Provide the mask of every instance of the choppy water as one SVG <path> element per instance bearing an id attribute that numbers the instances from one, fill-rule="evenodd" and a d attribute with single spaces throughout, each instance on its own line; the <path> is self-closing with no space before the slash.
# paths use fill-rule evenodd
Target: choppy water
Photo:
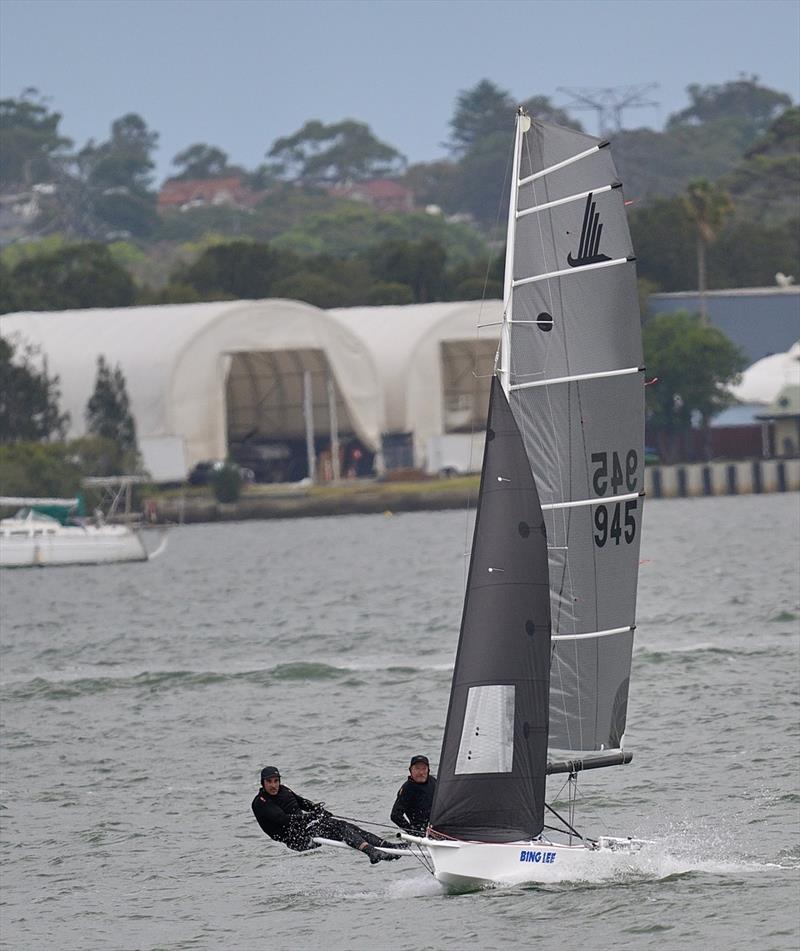
<path id="1" fill-rule="evenodd" d="M 291 853 L 262 836 L 249 811 L 261 764 L 279 763 L 286 783 L 342 815 L 384 823 L 411 752 L 438 753 L 461 605 L 467 531 L 463 512 L 196 526 L 174 530 L 166 555 L 149 564 L 2 573 L 2 771 L 0 785 L 3 860 L 0 942 L 7 949 L 300 949 L 573 947 L 587 949 L 797 949 L 800 859 L 798 495 L 649 502 L 646 510 L 638 624 L 626 746 L 636 753 L 632 766 L 585 774 L 581 815 L 586 832 L 632 834 L 658 840 L 651 864 L 622 880 L 504 889 L 450 897 L 412 860 L 374 866 L 350 852 Z"/>

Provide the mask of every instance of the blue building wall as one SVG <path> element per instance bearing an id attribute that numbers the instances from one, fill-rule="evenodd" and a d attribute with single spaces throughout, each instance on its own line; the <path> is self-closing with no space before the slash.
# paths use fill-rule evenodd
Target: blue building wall
<path id="1" fill-rule="evenodd" d="M 744 351 L 750 364 L 770 354 L 785 352 L 800 338 L 800 286 L 755 288 L 710 291 L 705 295 L 709 320 Z M 648 299 L 648 309 L 651 314 L 670 313 L 683 310 L 695 313 L 700 311 L 700 298 L 697 292 L 654 293 Z"/>

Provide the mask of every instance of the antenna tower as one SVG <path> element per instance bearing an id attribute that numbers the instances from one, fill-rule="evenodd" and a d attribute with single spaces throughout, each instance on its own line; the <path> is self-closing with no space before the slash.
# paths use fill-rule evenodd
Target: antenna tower
<path id="1" fill-rule="evenodd" d="M 627 86 L 605 87 L 579 87 L 575 88 L 557 87 L 558 91 L 563 92 L 573 97 L 573 102 L 569 103 L 566 108 L 595 110 L 597 115 L 599 134 L 604 137 L 615 132 L 619 132 L 622 127 L 622 113 L 624 109 L 644 107 L 658 107 L 660 102 L 644 98 L 645 94 L 657 89 L 659 84 L 655 82 Z"/>

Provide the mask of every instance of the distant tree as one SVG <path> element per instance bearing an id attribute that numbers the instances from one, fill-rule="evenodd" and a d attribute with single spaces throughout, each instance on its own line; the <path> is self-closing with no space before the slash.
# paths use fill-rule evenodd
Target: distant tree
<path id="1" fill-rule="evenodd" d="M 348 306 L 351 302 L 350 290 L 342 284 L 326 276 L 309 269 L 304 269 L 280 279 L 275 282 L 272 289 L 272 296 L 302 301 L 321 308 Z"/>
<path id="2" fill-rule="evenodd" d="M 80 467 L 70 450 L 71 443 L 56 442 L 46 443 L 35 441 L 0 443 L 0 484 L 4 493 L 10 495 L 48 497 L 74 497 L 80 488 L 82 475 Z"/>
<path id="3" fill-rule="evenodd" d="M 214 496 L 219 503 L 234 503 L 240 498 L 242 487 L 242 474 L 238 466 L 227 462 L 214 472 L 211 485 Z"/>
<path id="4" fill-rule="evenodd" d="M 685 201 L 687 213 L 694 223 L 696 231 L 698 289 L 700 297 L 700 317 L 703 322 L 707 322 L 706 286 L 707 285 L 706 254 L 708 246 L 715 241 L 726 219 L 733 211 L 733 205 L 727 192 L 704 179 L 699 179 L 690 183 Z"/>
<path id="5" fill-rule="evenodd" d="M 61 414 L 58 403 L 60 396 L 58 376 L 49 376 L 46 360 L 40 370 L 34 363 L 39 354 L 32 346 L 19 350 L 7 339 L 0 337 L 0 443 L 10 443 L 24 441 L 48 440 L 53 437 L 63 438 L 69 419 L 69 414 Z"/>
<path id="6" fill-rule="evenodd" d="M 368 256 L 373 274 L 378 281 L 403 284 L 411 288 L 415 301 L 421 303 L 439 300 L 443 289 L 446 254 L 444 248 L 437 242 L 429 238 L 416 242 L 395 240 L 385 242 L 370 251 Z"/>
<path id="7" fill-rule="evenodd" d="M 365 254 L 385 240 L 417 241 L 430 237 L 446 249 L 448 265 L 470 260 L 485 252 L 485 240 L 475 229 L 461 222 L 449 222 L 444 216 L 421 213 L 403 214 L 381 213 L 360 202 L 341 203 L 325 213 L 310 214 L 270 244 L 273 248 L 291 250 L 300 255 L 309 256 L 326 253 L 341 259 Z"/>
<path id="8" fill-rule="evenodd" d="M 171 163 L 179 169 L 179 173 L 174 177 L 179 180 L 204 179 L 211 179 L 224 177 L 242 172 L 236 167 L 230 166 L 228 161 L 229 157 L 227 153 L 216 147 L 200 143 L 191 146 L 176 155 Z"/>
<path id="9" fill-rule="evenodd" d="M 369 306 L 408 305 L 414 303 L 414 294 L 412 288 L 405 284 L 397 282 L 376 282 L 368 289 L 363 303 Z"/>
<path id="10" fill-rule="evenodd" d="M 18 304 L 18 296 L 12 278 L 12 274 L 10 269 L 3 260 L 0 260 L 0 314 L 13 312 L 19 309 Z"/>
<path id="11" fill-rule="evenodd" d="M 62 310 L 93 307 L 124 307 L 134 303 L 136 296 L 136 286 L 127 271 L 115 262 L 107 247 L 101 244 L 89 242 L 84 244 L 68 245 L 51 253 L 23 260 L 13 269 L 12 278 L 18 309 L 37 310 Z"/>
<path id="12" fill-rule="evenodd" d="M 312 184 L 357 181 L 399 174 L 405 167 L 405 159 L 396 149 L 378 140 L 366 124 L 349 119 L 327 126 L 317 120 L 311 120 L 293 135 L 276 140 L 266 156 L 275 161 L 284 176 Z"/>
<path id="13" fill-rule="evenodd" d="M 777 271 L 800 279 L 800 219 L 796 218 L 772 225 L 737 217 L 730 220 L 710 249 L 708 257 L 708 279 L 710 287 L 763 287 L 773 285 Z"/>
<path id="14" fill-rule="evenodd" d="M 442 160 L 434 162 L 409 165 L 402 182 L 412 190 L 417 205 L 421 207 L 434 205 L 449 213 L 454 213 L 460 210 L 459 204 L 462 192 L 459 180 L 459 167 L 457 163 L 449 160 Z"/>
<path id="15" fill-rule="evenodd" d="M 742 161 L 723 182 L 730 192 L 740 212 L 746 213 L 747 217 L 763 222 L 775 222 L 795 217 L 800 213 L 800 108 L 792 107 L 784 112 L 774 121 L 765 134 L 746 152 Z"/>
<path id="16" fill-rule="evenodd" d="M 509 93 L 487 79 L 483 79 L 470 89 L 460 92 L 456 100 L 454 115 L 449 124 L 451 131 L 450 148 L 454 155 L 462 157 L 483 140 L 488 139 L 499 133 L 504 135 L 507 145 L 513 133 L 515 112 L 520 104 L 531 117 L 544 121 L 573 128 L 580 131 L 582 126 L 561 109 L 554 106 L 546 96 L 532 96 L 520 103 L 514 100 Z"/>
<path id="17" fill-rule="evenodd" d="M 194 288 L 204 300 L 222 297 L 249 299 L 265 298 L 272 295 L 272 285 L 276 280 L 297 270 L 297 258 L 288 252 L 274 250 L 267 244 L 248 241 L 233 241 L 207 248 L 193 264 L 177 269 L 173 276 L 174 282 Z"/>
<path id="18" fill-rule="evenodd" d="M 152 155 L 157 145 L 159 134 L 148 129 L 144 120 L 136 113 L 130 113 L 112 122 L 110 139 L 98 145 L 91 141 L 77 154 L 76 162 L 83 189 L 72 202 L 90 206 L 92 214 L 102 224 L 91 229 L 84 227 L 84 234 L 106 237 L 119 234 L 146 237 L 153 233 L 157 227 L 156 196 L 152 188 L 152 175 L 155 165 Z"/>
<path id="19" fill-rule="evenodd" d="M 457 156 L 462 156 L 474 147 L 476 143 L 497 133 L 504 133 L 507 137 L 513 129 L 513 121 L 516 105 L 509 92 L 500 88 L 487 79 L 483 79 L 470 89 L 462 91 L 457 96 L 454 114 L 449 124 L 451 130 L 450 149 Z"/>
<path id="20" fill-rule="evenodd" d="M 753 140 L 765 133 L 772 122 L 780 113 L 792 105 L 791 96 L 759 85 L 758 76 L 741 74 L 739 79 L 719 85 L 707 85 L 691 84 L 686 89 L 691 102 L 687 108 L 670 116 L 667 123 L 667 130 L 686 124 L 695 125 L 714 122 L 718 120 L 733 120 L 740 123 L 746 128 L 748 137 Z"/>
<path id="21" fill-rule="evenodd" d="M 657 439 L 662 457 L 666 462 L 673 462 L 680 451 L 679 443 L 691 427 L 694 416 L 699 416 L 703 426 L 707 426 L 713 416 L 735 401 L 726 388 L 736 383 L 747 362 L 741 350 L 716 328 L 703 324 L 698 316 L 681 311 L 673 314 L 661 314 L 646 320 L 643 331 L 643 345 L 648 374 L 655 376 L 656 382 L 646 388 L 646 404 L 648 427 Z"/>
<path id="22" fill-rule="evenodd" d="M 457 182 L 453 189 L 457 206 L 463 212 L 469 213 L 495 240 L 505 231 L 505 220 L 508 213 L 510 162 L 514 139 L 506 132 L 489 135 L 475 142 L 458 164 Z"/>
<path id="23" fill-rule="evenodd" d="M 18 99 L 8 98 L 0 100 L 0 187 L 7 191 L 16 188 L 27 188 L 36 183 L 51 182 L 59 165 L 66 158 L 66 151 L 72 144 L 70 139 L 61 135 L 58 130 L 62 117 L 60 113 L 50 111 L 46 99 L 34 88 L 27 88 Z"/>
<path id="24" fill-rule="evenodd" d="M 97 375 L 94 390 L 87 404 L 86 411 L 88 433 L 116 443 L 124 453 L 136 453 L 137 449 L 135 422 L 130 410 L 130 404 L 123 372 L 119 364 L 113 370 L 101 354 L 97 360 Z"/>
<path id="25" fill-rule="evenodd" d="M 150 130 L 139 114 L 130 113 L 112 122 L 110 139 L 99 145 L 89 142 L 79 154 L 79 160 L 91 185 L 107 187 L 124 187 L 141 192 L 147 192 L 152 184 L 152 173 L 155 166 L 152 154 L 157 146 L 159 134 Z"/>

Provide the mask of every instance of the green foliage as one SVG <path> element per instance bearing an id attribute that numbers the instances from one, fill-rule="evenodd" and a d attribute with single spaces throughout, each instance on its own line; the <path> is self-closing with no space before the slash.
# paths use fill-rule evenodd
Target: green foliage
<path id="1" fill-rule="evenodd" d="M 212 490 L 217 501 L 223 503 L 235 503 L 240 497 L 242 486 L 242 477 L 239 467 L 230 463 L 226 463 L 214 472 L 212 480 Z"/>
<path id="2" fill-rule="evenodd" d="M 680 194 L 685 190 L 691 180 L 701 177 L 714 181 L 735 169 L 749 141 L 737 123 L 723 119 L 697 126 L 678 126 L 667 132 L 656 132 L 648 129 L 626 130 L 615 135 L 613 140 L 614 160 L 624 187 L 626 197 L 640 203 Z"/>
<path id="3" fill-rule="evenodd" d="M 339 257 L 348 257 L 367 252 L 381 242 L 392 240 L 417 241 L 428 238 L 436 241 L 445 248 L 448 264 L 452 266 L 485 253 L 485 244 L 481 236 L 473 229 L 461 223 L 450 223 L 441 216 L 421 213 L 407 214 L 385 214 L 358 203 L 342 203 L 333 212 L 309 216 L 298 226 L 285 233 L 271 244 L 274 248 L 291 250 L 300 255 L 330 254 Z"/>
<path id="4" fill-rule="evenodd" d="M 468 277 L 454 287 L 452 296 L 453 300 L 464 300 L 503 299 L 503 287 L 502 282 L 494 280 L 488 280 L 478 277 Z"/>
<path id="5" fill-rule="evenodd" d="M 0 444 L 0 486 L 3 494 L 25 496 L 52 497 L 74 497 L 80 488 L 82 474 L 79 464 L 73 459 L 66 443 L 17 442 L 10 444 Z"/>
<path id="6" fill-rule="evenodd" d="M 19 309 L 17 292 L 12 277 L 12 273 L 0 256 L 0 314 L 14 312 Z"/>
<path id="7" fill-rule="evenodd" d="M 221 149 L 205 144 L 194 144 L 176 155 L 172 160 L 172 164 L 181 170 L 174 178 L 178 180 L 188 180 L 197 179 L 204 180 L 224 177 L 237 174 L 242 170 L 235 167 L 231 167 L 228 162 L 228 154 Z"/>
<path id="8" fill-rule="evenodd" d="M 648 205 L 633 208 L 629 216 L 632 240 L 637 256 L 637 268 L 639 275 L 661 290 L 666 291 L 686 290 L 692 287 L 696 276 L 694 250 L 694 228 L 684 203 L 680 198 L 659 199 Z"/>
<path id="9" fill-rule="evenodd" d="M 225 297 L 241 299 L 259 299 L 271 296 L 272 285 L 277 278 L 286 276 L 297 268 L 296 258 L 290 254 L 277 252 L 266 244 L 247 241 L 235 241 L 207 248 L 192 265 L 178 270 L 175 275 L 175 281 L 192 287 L 206 300 L 211 294 L 218 299 Z"/>
<path id="10" fill-rule="evenodd" d="M 84 437 L 76 440 L 47 443 L 27 441 L 0 444 L 0 489 L 3 494 L 46 497 L 73 497 L 80 491 L 82 479 L 87 476 L 113 476 L 135 471 L 135 458 L 124 452 L 116 442 L 102 438 Z"/>
<path id="11" fill-rule="evenodd" d="M 275 282 L 270 296 L 302 301 L 321 308 L 348 306 L 351 302 L 351 293 L 345 285 L 324 275 L 308 270 L 300 270 Z"/>
<path id="12" fill-rule="evenodd" d="M 133 449 L 127 448 L 115 439 L 101 436 L 86 436 L 68 442 L 69 460 L 77 465 L 82 475 L 104 477 L 135 473 L 139 468 L 139 458 L 134 445 Z"/>
<path id="13" fill-rule="evenodd" d="M 671 454 L 670 436 L 690 428 L 694 416 L 699 416 L 705 426 L 714 415 L 735 401 L 724 387 L 736 383 L 747 362 L 741 350 L 716 328 L 702 324 L 698 316 L 682 311 L 672 314 L 660 314 L 646 321 L 643 331 L 643 347 L 648 374 L 658 379 L 646 389 L 646 403 L 648 426 L 652 432 L 665 437 L 661 445 L 669 462 Z"/>
<path id="14" fill-rule="evenodd" d="M 800 276 L 800 219 L 796 218 L 773 226 L 752 221 L 733 219 L 720 234 L 708 255 L 708 282 L 710 287 L 718 288 L 735 287 L 766 287 L 774 284 L 776 272 Z"/>
<path id="15" fill-rule="evenodd" d="M 123 452 L 136 453 L 136 431 L 135 422 L 131 413 L 124 375 L 119 364 L 112 370 L 101 354 L 97 361 L 97 376 L 94 390 L 87 404 L 86 413 L 87 428 L 89 433 L 117 444 Z"/>
<path id="16" fill-rule="evenodd" d="M 519 105 L 506 90 L 501 89 L 488 79 L 483 79 L 470 89 L 460 92 L 456 100 L 454 115 L 450 121 L 451 137 L 450 148 L 455 155 L 463 157 L 484 140 L 491 138 L 499 133 L 508 140 L 513 134 L 515 113 Z M 540 120 L 581 130 L 580 124 L 571 119 L 565 111 L 553 106 L 547 97 L 533 95 L 521 104 L 528 114 Z"/>
<path id="17" fill-rule="evenodd" d="M 0 259 L 11 271 L 22 261 L 48 256 L 71 245 L 61 234 L 52 234 L 29 241 L 15 243 L 7 245 L 0 250 Z"/>
<path id="18" fill-rule="evenodd" d="M 46 99 L 38 94 L 38 90 L 29 87 L 18 99 L 9 98 L 0 100 L 0 187 L 9 191 L 16 187 L 27 188 L 35 183 L 52 181 L 68 147 L 72 145 L 71 140 L 59 134 L 58 127 L 62 117 L 60 113 L 49 111 Z"/>
<path id="19" fill-rule="evenodd" d="M 405 159 L 397 150 L 375 138 L 368 125 L 348 119 L 327 126 L 317 120 L 311 120 L 293 135 L 278 139 L 268 153 L 284 176 L 308 183 L 358 181 L 395 175 L 405 167 Z"/>
<path id="20" fill-rule="evenodd" d="M 491 228 L 508 213 L 508 179 L 513 141 L 514 117 L 518 106 L 508 93 L 484 78 L 474 87 L 459 94 L 453 117 L 450 122 L 451 136 L 450 147 L 458 162 L 453 175 L 446 179 L 447 189 L 440 199 L 429 192 L 429 201 L 441 205 L 451 211 L 469 212 L 484 228 Z M 524 102 L 523 106 L 529 114 L 541 120 L 581 130 L 581 126 L 569 117 L 566 112 L 553 106 L 547 97 L 534 96 Z M 444 179 L 440 168 L 437 175 Z"/>
<path id="21" fill-rule="evenodd" d="M 100 243 L 70 244 L 59 250 L 21 261 L 11 272 L 18 310 L 62 310 L 92 307 L 124 307 L 134 303 L 136 292 L 135 284 L 129 274 L 115 262 L 107 247 Z"/>
<path id="22" fill-rule="evenodd" d="M 763 137 L 746 152 L 743 160 L 724 181 L 736 203 L 739 216 L 762 222 L 780 222 L 800 215 L 800 108 L 792 107 L 780 115 L 772 124 Z"/>
<path id="23" fill-rule="evenodd" d="M 507 90 L 503 90 L 487 79 L 483 79 L 470 89 L 462 91 L 457 96 L 454 114 L 450 121 L 451 137 L 450 149 L 456 156 L 463 156 L 481 141 L 500 133 L 508 138 L 513 130 L 513 117 L 516 111 L 514 102 Z"/>
<path id="24" fill-rule="evenodd" d="M 727 217 L 733 212 L 733 206 L 729 195 L 722 189 L 705 179 L 698 179 L 689 183 L 684 201 L 687 213 L 694 224 L 700 240 L 705 244 L 710 244 L 715 241 L 722 226 Z"/>
<path id="25" fill-rule="evenodd" d="M 444 286 L 444 271 L 446 255 L 441 245 L 432 239 L 428 238 L 417 242 L 394 240 L 385 242 L 372 249 L 367 255 L 374 276 L 379 277 L 383 281 L 407 286 L 411 288 L 415 302 L 422 303 L 441 299 Z"/>
<path id="26" fill-rule="evenodd" d="M 759 85 L 757 75 L 748 76 L 742 75 L 739 79 L 719 85 L 706 85 L 692 84 L 687 87 L 687 93 L 690 99 L 689 107 L 671 116 L 667 124 L 668 131 L 682 125 L 713 123 L 718 120 L 734 121 L 741 124 L 750 140 L 754 140 L 764 133 L 778 114 L 792 105 L 790 96 Z"/>
<path id="27" fill-rule="evenodd" d="M 364 304 L 369 306 L 406 305 L 414 303 L 414 293 L 409 285 L 396 282 L 379 281 L 371 285 L 364 298 Z"/>
<path id="28" fill-rule="evenodd" d="M 151 156 L 158 143 L 159 134 L 149 130 L 145 121 L 136 113 L 130 113 L 112 122 L 110 139 L 99 146 L 90 141 L 79 154 L 78 159 L 84 175 L 92 185 L 106 187 L 127 187 L 135 191 L 145 192 L 151 187 L 151 174 L 155 164 Z"/>
<path id="29" fill-rule="evenodd" d="M 797 220 L 770 225 L 744 220 L 733 216 L 719 232 L 707 255 L 707 283 L 709 288 L 768 286 L 774 283 L 774 275 L 778 270 L 791 275 L 800 273 L 800 233 Z M 629 216 L 633 243 L 637 254 L 637 268 L 640 278 L 647 281 L 652 289 L 670 292 L 696 288 L 697 266 L 695 254 L 696 231 L 683 198 L 660 200 L 633 210 Z"/>
<path id="30" fill-rule="evenodd" d="M 60 414 L 59 407 L 58 376 L 49 376 L 45 360 L 41 370 L 36 367 L 34 360 L 38 355 L 32 346 L 17 353 L 13 344 L 0 336 L 0 444 L 34 440 L 46 440 L 54 436 L 63 437 L 69 420 L 68 414 Z"/>

